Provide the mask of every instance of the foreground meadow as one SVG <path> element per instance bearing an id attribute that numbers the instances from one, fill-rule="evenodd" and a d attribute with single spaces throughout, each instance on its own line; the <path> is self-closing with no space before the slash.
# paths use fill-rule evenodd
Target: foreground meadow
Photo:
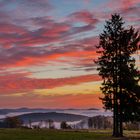
<path id="1" fill-rule="evenodd" d="M 112 138 L 111 136 L 111 132 L 109 131 L 94 131 L 89 132 L 83 131 L 62 131 L 52 130 L 48 130 L 42 129 L 44 130 L 39 130 L 21 129 L 0 129 L 0 140 L 115 140 L 117 138 Z M 136 140 L 140 139 L 140 132 L 138 131 L 125 131 L 125 137 L 119 140 L 127 139 L 130 140 Z"/>

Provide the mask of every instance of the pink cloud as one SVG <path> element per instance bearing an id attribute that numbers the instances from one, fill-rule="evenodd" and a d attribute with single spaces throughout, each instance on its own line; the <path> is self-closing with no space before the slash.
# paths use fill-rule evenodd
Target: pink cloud
<path id="1" fill-rule="evenodd" d="M 44 36 L 51 37 L 60 37 L 61 35 L 62 34 L 70 30 L 71 28 L 72 27 L 68 24 L 63 23 L 59 24 L 58 23 L 56 24 L 57 23 L 53 24 L 53 25 L 50 29 L 44 30 L 45 31 L 41 34 Z"/>
<path id="2" fill-rule="evenodd" d="M 27 30 L 26 30 L 22 27 L 12 24 L 4 23 L 0 23 L 0 31 L 1 35 L 3 33 L 9 34 L 13 33 L 22 34 L 27 32 Z"/>
<path id="3" fill-rule="evenodd" d="M 90 12 L 86 10 L 83 10 L 78 12 L 72 13 L 69 17 L 69 19 L 70 17 L 73 22 L 77 21 L 80 22 L 84 22 L 88 24 L 96 24 L 98 21 L 99 20 L 95 18 L 93 13 Z"/>
<path id="4" fill-rule="evenodd" d="M 59 48 L 55 47 L 52 49 L 53 46 L 36 47 L 29 47 L 19 46 L 21 45 L 17 43 L 17 46 L 10 47 L 11 43 L 15 41 L 14 38 L 13 38 L 12 42 L 6 42 L 5 44 L 10 46 L 3 48 L 4 47 L 0 47 L 0 66 L 4 68 L 15 67 L 27 66 L 39 64 L 47 63 L 50 61 L 60 61 L 60 58 L 64 58 L 62 57 L 69 58 L 74 58 L 72 57 L 83 59 L 82 61 L 89 59 L 91 60 L 87 63 L 92 63 L 92 60 L 97 57 L 95 45 L 98 43 L 98 38 L 96 37 L 87 38 L 82 40 L 81 40 L 69 42 L 69 43 L 63 46 L 60 45 Z M 22 42 L 24 45 L 28 43 L 29 46 L 29 44 L 32 46 L 32 44 L 39 43 L 43 43 L 43 40 L 38 38 L 39 39 L 27 41 L 25 41 L 25 44 Z M 75 61 L 75 65 L 77 65 L 77 61 L 79 64 L 78 59 Z M 69 60 L 68 64 L 70 61 L 74 61 L 72 60 Z M 45 38 L 44 41 L 46 41 Z"/>
<path id="5" fill-rule="evenodd" d="M 131 7 L 133 7 L 140 3 L 140 1 L 138 0 L 119 0 L 123 8 L 123 9 L 127 9 Z"/>

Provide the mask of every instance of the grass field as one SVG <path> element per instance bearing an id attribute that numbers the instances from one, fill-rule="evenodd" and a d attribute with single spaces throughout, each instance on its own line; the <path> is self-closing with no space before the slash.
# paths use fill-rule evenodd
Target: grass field
<path id="1" fill-rule="evenodd" d="M 140 132 L 133 131 L 125 132 L 125 137 L 122 139 L 118 139 L 114 138 L 111 137 L 111 132 L 109 131 L 102 131 L 88 132 L 84 131 L 82 132 L 66 131 L 48 130 L 39 130 L 21 129 L 0 129 L 0 140 L 123 140 L 123 139 L 136 140 L 140 139 Z"/>

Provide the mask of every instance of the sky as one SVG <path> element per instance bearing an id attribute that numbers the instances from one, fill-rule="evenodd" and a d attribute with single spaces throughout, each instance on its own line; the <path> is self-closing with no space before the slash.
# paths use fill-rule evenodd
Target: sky
<path id="1" fill-rule="evenodd" d="M 97 67 L 93 60 L 98 58 L 95 45 L 98 45 L 98 37 L 100 33 L 102 33 L 104 27 L 105 21 L 110 19 L 112 13 L 119 13 L 124 18 L 126 27 L 133 26 L 137 29 L 140 29 L 140 0 L 0 0 L 0 108 L 17 108 L 21 107 L 40 108 L 102 108 L 103 106 L 100 99 L 98 98 L 102 96 L 100 89 L 100 87 L 102 80 L 96 69 Z M 140 65 L 138 61 L 136 65 Z"/>

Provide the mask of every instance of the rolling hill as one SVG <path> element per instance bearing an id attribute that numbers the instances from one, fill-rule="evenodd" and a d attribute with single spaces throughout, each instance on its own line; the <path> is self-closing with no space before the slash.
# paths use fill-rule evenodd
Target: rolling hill
<path id="1" fill-rule="evenodd" d="M 19 118 L 25 122 L 23 123 L 28 123 L 29 121 L 29 120 L 33 122 L 43 121 L 51 119 L 52 120 L 57 122 L 66 121 L 72 121 L 70 122 L 75 121 L 77 121 L 89 118 L 87 116 L 79 115 L 71 114 L 63 113 L 49 112 L 47 113 L 35 113 L 25 114 L 17 116 Z"/>

